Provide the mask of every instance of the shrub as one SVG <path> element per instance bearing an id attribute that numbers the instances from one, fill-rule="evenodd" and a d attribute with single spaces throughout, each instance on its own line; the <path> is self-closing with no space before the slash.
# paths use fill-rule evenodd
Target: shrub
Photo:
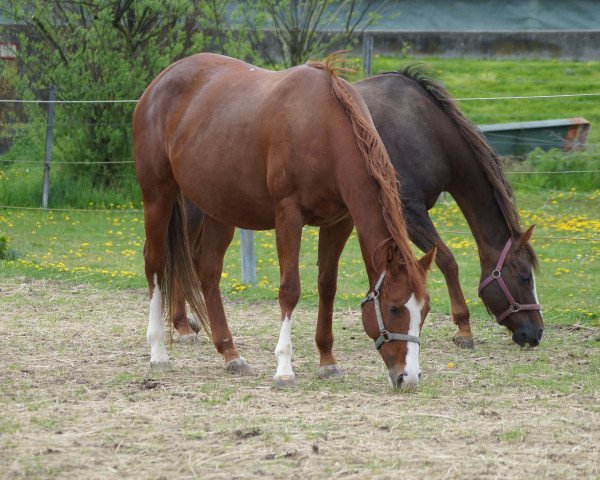
<path id="1" fill-rule="evenodd" d="M 537 149 L 530 153 L 522 164 L 513 169 L 517 170 L 540 172 L 535 174 L 525 175 L 519 175 L 519 183 L 540 188 L 563 190 L 591 191 L 600 189 L 600 153 L 595 149 L 577 152 L 566 152 L 556 149 L 545 151 Z M 566 173 L 568 172 L 579 172 L 577 173 Z"/>

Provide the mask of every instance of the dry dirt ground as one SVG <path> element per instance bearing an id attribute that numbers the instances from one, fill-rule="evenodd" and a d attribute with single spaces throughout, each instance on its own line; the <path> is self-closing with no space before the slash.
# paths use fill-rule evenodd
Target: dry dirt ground
<path id="1" fill-rule="evenodd" d="M 426 323 L 421 359 L 424 379 L 415 393 L 397 393 L 388 388 L 379 356 L 362 330 L 357 308 L 335 314 L 336 352 L 346 375 L 345 380 L 323 381 L 316 378 L 317 357 L 313 345 L 315 310 L 301 307 L 293 327 L 294 366 L 299 381 L 294 389 L 276 390 L 270 386 L 276 363 L 272 353 L 278 337 L 277 303 L 247 304 L 227 303 L 226 307 L 237 344 L 256 375 L 239 379 L 225 373 L 221 359 L 205 337 L 195 344 L 174 344 L 171 351 L 174 369 L 163 372 L 150 371 L 145 332 L 148 306 L 145 291 L 113 291 L 24 279 L 0 280 L 0 478 L 161 478 L 244 479 L 267 478 L 423 479 L 600 478 L 600 330 L 591 328 L 547 326 L 543 343 L 538 349 L 519 349 L 504 332 L 487 318 L 473 321 L 478 342 L 475 351 L 459 351 L 449 339 L 453 330 L 448 318 L 431 315 Z"/>

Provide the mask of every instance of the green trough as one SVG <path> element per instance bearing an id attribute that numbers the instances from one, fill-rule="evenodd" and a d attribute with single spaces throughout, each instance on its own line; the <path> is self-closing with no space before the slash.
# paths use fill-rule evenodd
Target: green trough
<path id="1" fill-rule="evenodd" d="M 536 148 L 541 148 L 545 150 L 556 148 L 566 151 L 577 150 L 583 150 L 590 127 L 590 123 L 585 118 L 562 119 L 509 123 L 482 125 L 478 127 L 498 154 L 502 156 L 523 156 Z"/>

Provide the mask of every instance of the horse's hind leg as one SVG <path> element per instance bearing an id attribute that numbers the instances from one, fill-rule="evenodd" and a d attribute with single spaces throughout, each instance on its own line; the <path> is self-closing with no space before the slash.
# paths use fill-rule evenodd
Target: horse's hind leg
<path id="1" fill-rule="evenodd" d="M 407 219 L 407 225 L 410 238 L 415 245 L 424 252 L 429 251 L 433 245 L 437 245 L 436 264 L 443 274 L 447 285 L 451 306 L 452 317 L 459 330 L 453 335 L 453 342 L 461 348 L 474 348 L 473 336 L 471 330 L 468 310 L 460 284 L 458 266 L 452 253 L 441 239 L 430 218 L 424 205 L 407 203 L 404 207 Z"/>
<path id="2" fill-rule="evenodd" d="M 171 319 L 171 322 L 177 333 L 177 337 L 173 338 L 175 342 L 195 342 L 200 328 L 196 320 L 187 316 L 184 296 L 176 282 L 174 283 L 173 289 L 174 307 Z"/>
<path id="3" fill-rule="evenodd" d="M 338 366 L 332 351 L 334 341 L 332 329 L 333 306 L 337 287 L 337 278 L 339 259 L 348 238 L 353 228 L 353 221 L 349 218 L 329 227 L 320 227 L 319 238 L 318 263 L 319 269 L 318 279 L 319 301 L 318 319 L 316 329 L 315 340 L 320 356 L 320 365 L 317 373 L 320 378 L 329 378 L 343 376 L 343 372 Z"/>
<path id="4" fill-rule="evenodd" d="M 194 254 L 211 327 L 212 339 L 216 349 L 224 358 L 227 371 L 239 375 L 250 375 L 251 371 L 244 358 L 240 356 L 234 344 L 226 319 L 219 285 L 223 268 L 223 261 L 225 253 L 233 237 L 235 229 L 233 226 L 221 223 L 206 216 L 200 237 Z"/>
<path id="5" fill-rule="evenodd" d="M 175 340 L 181 342 L 195 342 L 200 329 L 200 324 L 195 316 L 187 317 L 185 300 L 177 281 L 174 285 L 173 300 L 174 307 L 170 321 L 177 332 L 178 336 Z M 190 245 L 190 249 L 194 258 L 195 265 L 197 269 L 200 254 L 199 247 L 199 241 L 203 226 L 204 214 L 190 201 L 186 198 L 185 204 L 186 214 L 188 222 L 188 234 Z"/>
<path id="6" fill-rule="evenodd" d="M 145 272 L 150 292 L 150 308 L 147 338 L 151 352 L 150 361 L 151 367 L 164 367 L 169 365 L 169 358 L 165 345 L 163 321 L 163 295 L 164 275 L 167 251 L 167 234 L 172 210 L 175 203 L 176 187 L 170 191 L 165 191 L 163 195 L 155 195 L 149 198 L 144 198 L 144 216 L 146 239 L 144 249 Z"/>

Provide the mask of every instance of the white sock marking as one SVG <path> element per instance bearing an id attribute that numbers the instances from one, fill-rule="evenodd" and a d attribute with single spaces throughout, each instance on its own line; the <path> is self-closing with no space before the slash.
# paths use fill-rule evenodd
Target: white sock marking
<path id="1" fill-rule="evenodd" d="M 274 352 L 278 362 L 277 369 L 275 377 L 288 376 L 295 376 L 291 364 L 292 357 L 291 328 L 292 322 L 290 317 L 286 316 L 282 321 L 281 326 L 279 340 Z"/>
<path id="2" fill-rule="evenodd" d="M 169 357 L 165 345 L 164 331 L 162 313 L 162 301 L 160 288 L 159 288 L 156 274 L 154 274 L 154 288 L 150 303 L 149 321 L 147 331 L 147 339 L 150 346 L 151 354 L 150 363 L 154 363 L 169 362 Z"/>
<path id="3" fill-rule="evenodd" d="M 419 375 L 421 372 L 419 364 L 419 357 L 420 345 L 413 342 L 407 342 L 407 350 L 405 372 L 406 374 L 403 381 L 403 384 L 408 387 L 415 387 L 418 383 L 419 379 Z M 423 305 L 422 301 L 418 303 L 413 293 L 405 305 L 410 315 L 410 324 L 408 334 L 419 338 L 420 334 L 421 312 Z"/>

